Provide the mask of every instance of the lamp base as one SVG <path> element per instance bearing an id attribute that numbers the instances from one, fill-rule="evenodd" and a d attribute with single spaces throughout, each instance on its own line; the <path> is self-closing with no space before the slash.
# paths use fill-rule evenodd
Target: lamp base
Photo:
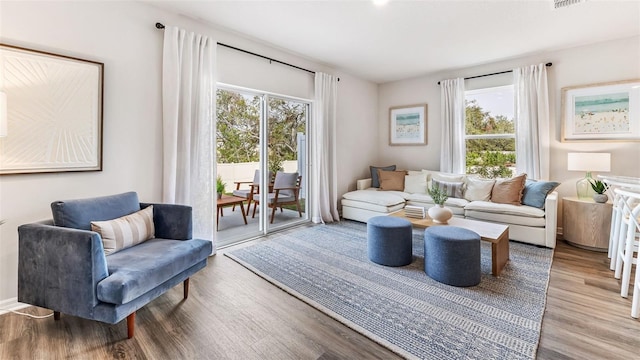
<path id="1" fill-rule="evenodd" d="M 591 199 L 595 193 L 591 186 L 591 182 L 593 179 L 591 175 L 591 172 L 587 172 L 584 178 L 577 181 L 576 183 L 576 187 L 578 198 L 583 199 Z"/>

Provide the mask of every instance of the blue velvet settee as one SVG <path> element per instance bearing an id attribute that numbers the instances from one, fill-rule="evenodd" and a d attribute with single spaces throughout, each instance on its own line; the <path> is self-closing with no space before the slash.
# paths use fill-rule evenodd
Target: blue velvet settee
<path id="1" fill-rule="evenodd" d="M 53 220 L 19 226 L 18 301 L 53 310 L 55 320 L 59 319 L 62 313 L 113 324 L 127 318 L 128 338 L 134 337 L 135 311 L 180 283 L 184 283 L 184 299 L 188 297 L 189 277 L 206 266 L 208 257 L 212 251 L 212 242 L 192 238 L 192 210 L 190 206 L 140 203 L 135 191 L 116 195 L 52 203 Z M 140 213 L 147 213 L 147 229 L 136 230 L 135 224 L 129 233 L 149 232 L 148 238 L 139 243 L 125 245 L 123 249 L 112 249 L 105 255 L 105 250 L 115 244 L 122 248 L 122 239 L 111 243 L 105 241 L 107 234 L 94 231 L 96 224 L 111 223 L 136 216 Z"/>

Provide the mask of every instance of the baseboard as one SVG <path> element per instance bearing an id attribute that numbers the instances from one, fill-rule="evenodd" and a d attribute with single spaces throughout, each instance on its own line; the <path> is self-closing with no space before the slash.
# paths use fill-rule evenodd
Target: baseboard
<path id="1" fill-rule="evenodd" d="M 2 315 L 10 311 L 11 310 L 18 310 L 30 306 L 27 304 L 20 303 L 17 301 L 17 297 L 13 297 L 15 298 L 11 298 L 0 301 L 0 315 Z"/>

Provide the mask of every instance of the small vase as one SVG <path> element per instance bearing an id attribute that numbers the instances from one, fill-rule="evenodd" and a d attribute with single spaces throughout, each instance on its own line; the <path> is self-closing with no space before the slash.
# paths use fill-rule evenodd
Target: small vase
<path id="1" fill-rule="evenodd" d="M 605 194 L 594 194 L 593 196 L 593 200 L 597 203 L 606 203 L 608 199 L 608 196 Z"/>
<path id="2" fill-rule="evenodd" d="M 222 197 L 222 193 L 217 193 L 217 199 L 221 199 Z"/>
<path id="3" fill-rule="evenodd" d="M 428 209 L 428 215 L 433 221 L 437 223 L 446 224 L 449 219 L 453 216 L 452 210 L 442 205 L 436 205 Z"/>

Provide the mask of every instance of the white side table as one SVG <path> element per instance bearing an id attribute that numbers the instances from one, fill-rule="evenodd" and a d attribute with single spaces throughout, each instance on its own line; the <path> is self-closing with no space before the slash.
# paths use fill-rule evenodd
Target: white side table
<path id="1" fill-rule="evenodd" d="M 591 199 L 587 199 L 574 197 L 563 197 L 563 236 L 566 241 L 572 245 L 590 250 L 601 251 L 605 252 L 608 250 L 612 210 L 612 205 L 610 202 L 604 203 L 597 203 Z"/>

